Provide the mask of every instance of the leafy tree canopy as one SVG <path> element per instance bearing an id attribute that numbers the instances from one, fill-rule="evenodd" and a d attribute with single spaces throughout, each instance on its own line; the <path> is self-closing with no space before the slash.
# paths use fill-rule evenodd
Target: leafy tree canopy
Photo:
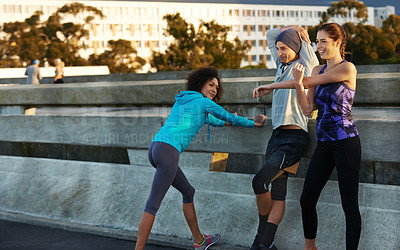
<path id="1" fill-rule="evenodd" d="M 366 21 L 368 17 L 368 11 L 367 7 L 363 2 L 354 0 L 340 0 L 342 1 L 335 2 L 328 8 L 327 12 L 328 16 L 332 17 L 336 15 L 340 16 L 345 17 L 354 10 L 355 12 L 355 16 L 362 22 L 366 22 Z"/>
<path id="2" fill-rule="evenodd" d="M 175 43 L 171 44 L 164 53 L 157 52 L 153 52 L 151 63 L 158 71 L 181 70 L 190 70 L 201 67 L 209 66 L 213 66 L 219 69 L 227 69 L 240 68 L 240 63 L 249 47 L 248 45 L 244 44 L 236 37 L 232 42 L 227 39 L 229 27 L 217 24 L 215 21 L 207 22 L 202 21 L 197 30 L 193 25 L 188 23 L 178 13 L 173 15 L 169 14 L 164 17 L 167 22 L 167 27 L 164 35 L 171 36 L 175 39 Z"/>
<path id="3" fill-rule="evenodd" d="M 136 71 L 144 66 L 146 62 L 143 58 L 137 56 L 137 52 L 132 46 L 130 41 L 120 39 L 116 41 L 112 40 L 108 42 L 110 49 L 99 55 L 92 54 L 89 58 L 89 63 L 92 65 L 107 65 L 111 73 L 132 73 Z"/>
<path id="4" fill-rule="evenodd" d="M 383 28 L 378 28 L 375 26 L 362 24 L 368 18 L 367 9 L 364 3 L 353 0 L 345 0 L 332 3 L 327 12 L 326 15 L 323 15 L 320 24 L 309 28 L 310 38 L 315 39 L 318 30 L 323 24 L 328 22 L 330 17 L 337 15 L 346 16 L 351 11 L 356 10 L 356 17 L 363 21 L 356 24 L 354 23 L 345 23 L 343 27 L 346 33 L 347 38 L 346 43 L 346 59 L 353 61 L 356 64 L 394 63 L 400 63 L 400 17 L 396 15 L 389 16 L 388 19 L 383 22 Z"/>

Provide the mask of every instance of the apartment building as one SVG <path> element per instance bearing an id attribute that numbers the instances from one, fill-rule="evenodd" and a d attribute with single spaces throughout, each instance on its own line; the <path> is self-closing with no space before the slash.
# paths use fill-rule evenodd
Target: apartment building
<path id="1" fill-rule="evenodd" d="M 153 51 L 165 51 L 169 44 L 173 42 L 173 37 L 165 37 L 163 33 L 167 22 L 162 18 L 167 14 L 173 14 L 179 12 L 184 19 L 196 27 L 200 24 L 201 20 L 208 21 L 214 20 L 221 25 L 226 25 L 230 27 L 229 38 L 233 40 L 237 36 L 243 41 L 251 45 L 251 49 L 242 62 L 240 66 L 256 65 L 262 62 L 266 64 L 268 68 L 274 68 L 275 64 L 271 59 L 265 37 L 267 30 L 282 26 L 295 24 L 304 27 L 317 25 L 320 21 L 323 13 L 330 6 L 274 5 L 238 4 L 218 3 L 165 2 L 149 1 L 93 1 L 89 0 L 81 1 L 60 0 L 56 1 L 46 0 L 12 0 L 0 0 L 0 26 L 5 22 L 22 21 L 38 10 L 42 11 L 45 19 L 60 7 L 68 3 L 76 2 L 95 7 L 103 12 L 105 18 L 95 20 L 90 28 L 90 39 L 87 43 L 86 49 L 81 51 L 81 56 L 86 57 L 94 53 L 101 53 L 107 49 L 107 41 L 112 40 L 123 39 L 131 41 L 132 45 L 137 49 L 138 55 L 149 61 Z M 341 24 L 350 21 L 356 22 L 357 20 L 353 12 L 346 17 L 336 17 L 330 20 Z M 368 7 L 369 18 L 367 24 L 374 25 L 374 7 Z M 146 64 L 143 72 L 151 71 L 150 64 Z"/>
<path id="2" fill-rule="evenodd" d="M 384 20 L 386 20 L 390 15 L 395 14 L 395 7 L 393 6 L 385 6 L 383 7 L 378 7 L 374 8 L 374 25 L 378 27 L 379 28 L 381 28 Z"/>

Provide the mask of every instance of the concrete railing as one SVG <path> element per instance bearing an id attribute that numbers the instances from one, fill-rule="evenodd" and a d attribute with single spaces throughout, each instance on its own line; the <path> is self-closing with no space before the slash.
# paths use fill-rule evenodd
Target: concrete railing
<path id="1" fill-rule="evenodd" d="M 0 86 L 0 104 L 4 115 L 0 115 L 0 141 L 23 147 L 28 144 L 84 146 L 126 150 L 131 164 L 85 161 L 83 156 L 80 161 L 54 159 L 50 154 L 46 159 L 20 156 L 0 156 L 0 176 L 2 185 L 0 189 L 0 217 L 2 218 L 101 234 L 119 238 L 134 239 L 137 232 L 137 227 L 149 192 L 154 171 L 148 163 L 146 150 L 154 135 L 166 120 L 165 116 L 130 115 L 129 111 L 115 116 L 99 115 L 42 115 L 28 116 L 22 114 L 25 108 L 31 106 L 77 106 L 92 107 L 103 106 L 140 108 L 155 105 L 161 108 L 172 105 L 173 96 L 183 87 L 182 82 L 133 82 L 27 86 Z M 224 238 L 216 249 L 231 249 L 247 247 L 252 241 L 256 229 L 257 215 L 255 200 L 251 186 L 252 174 L 245 174 L 209 171 L 212 152 L 238 153 L 259 156 L 263 154 L 271 132 L 271 123 L 268 119 L 264 127 L 250 129 L 233 127 L 211 128 L 211 138 L 209 142 L 206 128 L 202 128 L 186 152 L 182 154 L 180 165 L 196 190 L 195 202 L 201 230 L 207 233 L 220 232 Z M 359 196 L 363 221 L 360 249 L 398 249 L 400 242 L 397 236 L 400 222 L 400 186 L 395 186 L 361 183 Z M 358 81 L 358 93 L 362 93 L 363 85 L 388 84 L 391 93 L 381 95 L 381 102 L 391 107 L 390 117 L 356 118 L 363 147 L 363 160 L 395 164 L 400 163 L 400 120 L 397 115 L 399 90 L 397 76 L 393 75 L 370 80 L 368 76 Z M 322 249 L 344 249 L 344 216 L 341 210 L 339 193 L 336 181 L 329 181 L 318 204 L 319 220 L 318 246 Z M 171 188 L 162 204 L 152 232 L 151 241 L 190 249 L 190 234 L 180 210 L 180 194 Z M 276 242 L 280 249 L 302 249 L 303 238 L 299 202 L 303 179 L 290 177 L 286 213 L 277 235 Z M 239 109 L 247 116 L 252 116 L 260 111 L 268 113 L 269 97 L 264 100 L 254 100 L 245 94 L 259 84 L 259 80 L 243 79 L 232 80 L 225 85 L 224 106 L 230 109 Z M 315 125 L 312 119 L 309 123 L 311 142 L 307 155 L 311 154 L 315 141 Z M 365 91 L 366 95 L 360 104 L 373 103 L 379 93 Z"/>

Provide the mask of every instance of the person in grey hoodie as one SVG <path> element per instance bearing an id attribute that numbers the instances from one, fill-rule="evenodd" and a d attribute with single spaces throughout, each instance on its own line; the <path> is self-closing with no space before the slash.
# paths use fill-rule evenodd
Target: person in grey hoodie
<path id="1" fill-rule="evenodd" d="M 305 75 L 309 76 L 313 68 L 319 64 L 318 60 L 311 46 L 307 31 L 299 26 L 286 26 L 267 31 L 267 43 L 277 67 L 275 83 L 261 86 L 253 90 L 253 97 L 261 97 L 273 91 L 272 110 L 271 120 L 272 119 L 273 132 L 268 144 L 264 164 L 254 177 L 252 183 L 254 192 L 256 197 L 259 219 L 259 223 L 257 232 L 251 248 L 253 250 L 277 249 L 274 243 L 274 239 L 278 226 L 284 215 L 285 207 L 285 200 L 287 189 L 288 173 L 296 173 L 298 164 L 308 145 L 308 135 L 307 118 L 302 112 L 295 90 L 293 84 L 284 88 L 280 84 L 278 89 L 273 88 L 276 84 L 286 80 L 293 79 L 292 69 L 297 62 L 305 67 Z"/>
<path id="2" fill-rule="evenodd" d="M 40 80 L 42 79 L 40 72 L 39 65 L 39 61 L 40 60 L 36 59 L 34 60 L 33 60 L 32 64 L 28 66 L 25 72 L 25 75 L 27 75 L 26 84 L 40 84 Z"/>
<path id="3" fill-rule="evenodd" d="M 138 229 L 138 237 L 135 250 L 143 250 L 152 227 L 156 214 L 165 195 L 171 185 L 182 193 L 183 201 L 183 213 L 191 231 L 195 242 L 194 249 L 199 250 L 208 249 L 208 247 L 216 243 L 221 237 L 219 234 L 207 235 L 201 233 L 197 222 L 193 199 L 195 190 L 188 181 L 178 165 L 180 155 L 186 148 L 194 138 L 198 131 L 204 124 L 216 126 L 224 126 L 227 122 L 233 125 L 251 128 L 255 126 L 262 126 L 265 118 L 265 116 L 260 115 L 253 121 L 247 119 L 228 112 L 214 101 L 219 101 L 222 95 L 222 87 L 218 72 L 215 68 L 201 68 L 192 72 L 186 80 L 186 91 L 182 91 L 175 97 L 176 101 L 166 122 L 155 136 L 149 148 L 148 154 L 150 162 L 156 170 L 150 194 L 145 207 Z"/>

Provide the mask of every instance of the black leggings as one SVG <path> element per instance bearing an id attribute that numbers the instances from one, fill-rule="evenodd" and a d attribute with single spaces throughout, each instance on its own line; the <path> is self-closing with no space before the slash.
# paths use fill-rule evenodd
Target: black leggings
<path id="1" fill-rule="evenodd" d="M 317 142 L 317 146 L 311 160 L 305 179 L 303 190 L 300 201 L 302 210 L 302 214 L 304 234 L 306 239 L 315 239 L 317 231 L 317 218 L 316 205 L 320 195 L 334 168 L 336 166 L 342 205 L 345 214 L 346 222 L 346 250 L 357 249 L 359 241 L 361 229 L 361 216 L 359 211 L 358 200 L 359 175 L 361 156 L 361 149 L 359 136 L 337 141 Z"/>
<path id="2" fill-rule="evenodd" d="M 192 203 L 195 191 L 186 178 L 184 174 L 178 165 L 179 159 L 179 151 L 169 144 L 161 142 L 152 142 L 149 148 L 148 155 L 150 163 L 157 169 L 154 177 L 150 194 L 144 211 L 153 215 L 156 214 L 165 195 L 171 185 L 181 192 L 183 197 L 183 203 Z"/>

